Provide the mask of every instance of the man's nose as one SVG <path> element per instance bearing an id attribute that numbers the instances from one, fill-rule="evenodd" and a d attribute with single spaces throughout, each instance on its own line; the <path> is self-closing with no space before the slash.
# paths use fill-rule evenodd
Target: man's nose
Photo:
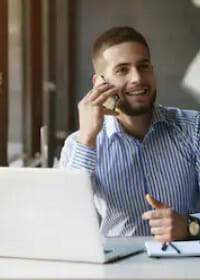
<path id="1" fill-rule="evenodd" d="M 142 81 L 143 79 L 142 73 L 138 70 L 140 69 L 134 68 L 130 73 L 130 82 L 133 83 L 138 83 Z"/>

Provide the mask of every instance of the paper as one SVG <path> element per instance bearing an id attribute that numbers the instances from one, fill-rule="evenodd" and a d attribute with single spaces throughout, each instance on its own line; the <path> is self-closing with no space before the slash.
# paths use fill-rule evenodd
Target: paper
<path id="1" fill-rule="evenodd" d="M 173 248 L 172 247 L 168 245 L 166 250 L 164 251 L 160 248 L 162 248 L 162 243 L 155 241 L 146 241 L 145 244 L 146 249 L 149 257 L 176 257 L 195 256 L 200 256 L 200 241 L 180 241 L 172 242 L 172 244 L 176 246 L 176 247 L 180 252 L 180 254 Z"/>

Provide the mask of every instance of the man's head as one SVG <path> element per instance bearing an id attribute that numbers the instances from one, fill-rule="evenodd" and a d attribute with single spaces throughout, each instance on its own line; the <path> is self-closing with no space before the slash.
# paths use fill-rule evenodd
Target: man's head
<path id="1" fill-rule="evenodd" d="M 96 73 L 101 73 L 101 61 L 103 52 L 107 49 L 115 45 L 118 45 L 125 42 L 137 42 L 143 44 L 146 48 L 149 56 L 150 58 L 150 54 L 148 45 L 145 39 L 141 34 L 131 27 L 125 27 L 115 27 L 108 30 L 99 36 L 95 41 L 93 45 L 92 52 L 92 59 L 94 68 Z"/>
<path id="2" fill-rule="evenodd" d="M 120 91 L 120 102 L 119 109 L 124 113 L 131 116 L 144 114 L 152 108 L 156 97 L 155 80 L 153 70 L 150 59 L 150 54 L 147 42 L 141 34 L 131 27 L 117 27 L 110 29 L 98 37 L 94 43 L 92 51 L 92 58 L 94 67 L 96 74 L 96 78 L 99 75 L 103 75 L 106 81 L 118 87 Z"/>

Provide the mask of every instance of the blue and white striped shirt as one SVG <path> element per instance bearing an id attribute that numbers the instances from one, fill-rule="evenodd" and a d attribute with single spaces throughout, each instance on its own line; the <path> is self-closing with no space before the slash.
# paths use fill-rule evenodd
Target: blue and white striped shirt
<path id="1" fill-rule="evenodd" d="M 165 203 L 181 214 L 191 214 L 196 212 L 200 212 L 198 201 L 200 190 L 200 113 L 195 111 L 183 110 L 176 108 L 168 108 L 160 106 L 153 110 L 153 115 L 150 127 L 142 142 L 127 134 L 114 116 L 105 116 L 103 128 L 99 134 L 96 141 L 96 149 L 88 147 L 76 142 L 77 131 L 67 138 L 61 154 L 60 167 L 68 168 L 85 169 L 94 174 L 95 180 L 94 189 L 96 206 L 101 218 L 101 224 L 100 228 L 101 232 L 104 236 L 119 236 L 150 235 L 150 229 L 147 221 L 142 221 L 141 214 L 150 209 L 145 199 L 145 193 L 149 192 L 155 199 Z"/>

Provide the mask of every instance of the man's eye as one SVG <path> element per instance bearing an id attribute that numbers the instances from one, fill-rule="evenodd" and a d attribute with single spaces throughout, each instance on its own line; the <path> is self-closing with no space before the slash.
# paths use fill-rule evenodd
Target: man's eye
<path id="1" fill-rule="evenodd" d="M 117 69 L 116 73 L 123 74 L 123 73 L 127 73 L 128 69 L 124 67 Z"/>
<path id="2" fill-rule="evenodd" d="M 151 64 L 140 64 L 142 65 L 138 65 L 140 66 L 138 67 L 140 71 L 152 71 L 153 68 Z"/>

